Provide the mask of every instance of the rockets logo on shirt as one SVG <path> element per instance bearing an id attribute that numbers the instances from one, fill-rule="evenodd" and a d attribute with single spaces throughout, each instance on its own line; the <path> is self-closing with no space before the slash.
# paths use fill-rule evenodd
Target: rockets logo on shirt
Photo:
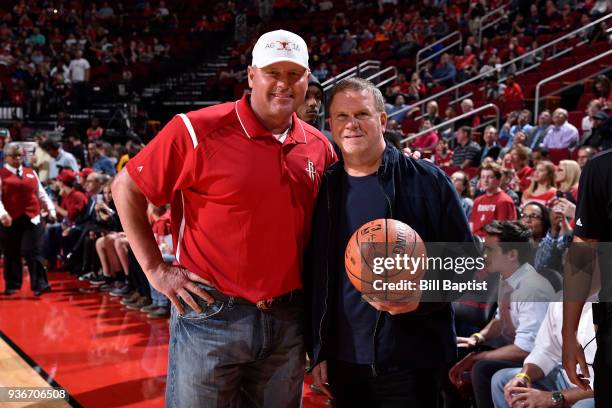
<path id="1" fill-rule="evenodd" d="M 496 205 L 494 204 L 479 204 L 477 210 L 479 212 L 494 212 L 496 207 Z"/>
<path id="2" fill-rule="evenodd" d="M 316 169 L 313 163 L 310 159 L 307 159 L 307 163 L 306 170 L 310 177 L 312 181 L 314 181 L 316 172 Z"/>

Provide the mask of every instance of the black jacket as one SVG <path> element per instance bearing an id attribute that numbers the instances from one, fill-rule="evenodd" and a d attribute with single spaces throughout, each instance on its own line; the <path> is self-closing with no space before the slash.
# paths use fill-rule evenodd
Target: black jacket
<path id="1" fill-rule="evenodd" d="M 460 204 L 459 198 L 448 176 L 430 162 L 408 158 L 394 147 L 387 145 L 378 173 L 379 181 L 388 201 L 387 217 L 402 221 L 416 230 L 425 242 L 474 242 L 466 218 Z M 324 175 L 314 215 L 311 239 L 306 255 L 304 285 L 307 295 L 308 326 L 306 332 L 307 347 L 312 360 L 315 364 L 326 359 L 325 352 L 326 344 L 330 344 L 330 328 L 338 282 L 336 274 L 339 264 L 344 258 L 344 250 L 336 241 L 338 222 L 341 209 L 341 194 L 344 162 L 340 161 L 330 167 Z M 415 312 L 393 316 L 387 313 L 379 313 L 372 341 L 375 359 L 373 370 L 379 365 L 385 366 L 403 364 L 425 367 L 440 367 L 456 360 L 456 343 L 453 313 L 450 303 L 422 303 Z"/>

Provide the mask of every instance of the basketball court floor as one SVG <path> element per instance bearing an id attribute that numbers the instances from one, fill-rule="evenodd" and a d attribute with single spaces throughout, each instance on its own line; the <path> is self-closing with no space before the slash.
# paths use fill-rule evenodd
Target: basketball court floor
<path id="1" fill-rule="evenodd" d="M 29 282 L 25 273 L 22 290 L 11 296 L 0 295 L 0 387 L 62 387 L 69 392 L 70 400 L 50 403 L 0 403 L 0 408 L 26 407 L 163 407 L 168 346 L 168 323 L 166 319 L 150 320 L 143 313 L 129 310 L 119 303 L 119 299 L 108 294 L 89 290 L 89 285 L 64 272 L 53 272 L 49 277 L 53 290 L 36 299 L 29 289 Z M 304 391 L 304 408 L 326 407 L 325 398 L 312 392 L 307 385 L 311 380 L 307 376 Z M 4 291 L 3 282 L 0 282 L 0 292 Z"/>

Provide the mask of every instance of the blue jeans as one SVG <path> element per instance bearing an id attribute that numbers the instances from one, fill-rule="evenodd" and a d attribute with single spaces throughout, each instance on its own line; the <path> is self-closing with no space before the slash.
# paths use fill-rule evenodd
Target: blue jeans
<path id="1" fill-rule="evenodd" d="M 277 408 L 299 407 L 301 403 L 305 356 L 303 340 L 302 315 L 303 305 L 297 301 L 282 303 L 269 312 L 262 312 L 253 305 L 237 304 L 230 300 L 226 302 L 217 301 L 209 307 L 201 298 L 193 296 L 203 309 L 203 313 L 197 313 L 184 303 L 185 314 L 180 316 L 173 305 L 171 309 L 169 361 L 166 391 L 166 407 L 267 407 Z"/>
<path id="2" fill-rule="evenodd" d="M 495 373 L 491 381 L 491 388 L 493 400 L 495 408 L 510 408 L 504 397 L 504 387 L 515 375 L 521 371 L 521 368 L 510 368 L 503 369 Z M 568 389 L 572 386 L 564 377 L 560 368 L 556 368 L 545 377 L 533 383 L 533 388 L 546 391 L 552 391 Z M 589 398 L 576 402 L 571 408 L 594 408 L 594 398 Z"/>
<path id="3" fill-rule="evenodd" d="M 169 307 L 170 303 L 169 299 L 164 295 L 158 291 L 151 285 L 149 284 L 152 302 L 154 304 L 160 307 Z M 173 262 L 176 258 L 172 255 L 162 254 L 164 262 L 169 263 Z"/>

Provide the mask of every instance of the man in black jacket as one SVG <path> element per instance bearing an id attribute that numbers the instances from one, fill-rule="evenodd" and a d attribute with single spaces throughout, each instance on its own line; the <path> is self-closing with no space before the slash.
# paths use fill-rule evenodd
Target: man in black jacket
<path id="1" fill-rule="evenodd" d="M 373 84 L 362 79 L 352 78 L 338 82 L 330 96 L 330 118 L 333 137 L 342 151 L 343 160 L 331 166 L 324 176 L 314 217 L 311 243 L 306 258 L 304 285 L 310 297 L 310 326 L 307 336 L 315 383 L 334 399 L 337 407 L 370 406 L 389 407 L 393 406 L 422 407 L 435 406 L 438 398 L 438 380 L 446 375 L 445 371 L 456 359 L 456 340 L 450 303 L 416 303 L 390 303 L 370 300 L 365 302 L 347 279 L 344 264 L 344 250 L 349 239 L 355 230 L 365 223 L 378 218 L 390 218 L 402 221 L 415 229 L 425 242 L 472 242 L 472 236 L 455 190 L 448 177 L 434 165 L 426 161 L 408 158 L 395 148 L 386 144 L 383 138 L 387 118 L 385 113 L 383 96 Z"/>

